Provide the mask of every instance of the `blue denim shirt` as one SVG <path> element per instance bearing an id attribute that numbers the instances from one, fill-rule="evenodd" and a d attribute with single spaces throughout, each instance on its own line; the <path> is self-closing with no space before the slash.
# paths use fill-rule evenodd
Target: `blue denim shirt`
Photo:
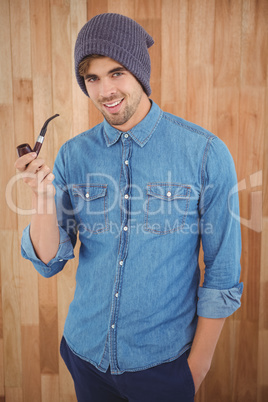
<path id="1" fill-rule="evenodd" d="M 79 356 L 95 365 L 100 371 L 106 371 L 109 365 L 113 374 L 144 369 L 175 359 L 190 347 L 195 333 L 198 316 L 213 318 L 228 317 L 239 307 L 243 284 L 239 283 L 241 247 L 238 198 L 236 190 L 236 175 L 233 160 L 225 144 L 218 138 L 204 129 L 180 118 L 164 112 L 153 101 L 151 110 L 144 119 L 127 133 L 123 133 L 110 126 L 106 121 L 66 142 L 61 148 L 56 159 L 54 168 L 58 219 L 60 231 L 60 245 L 56 256 L 46 265 L 36 257 L 29 235 L 29 226 L 25 229 L 22 240 L 22 253 L 24 257 L 30 259 L 40 274 L 49 277 L 61 271 L 68 260 L 74 257 L 73 250 L 78 233 L 81 241 L 74 299 L 70 305 L 64 329 L 64 335 L 70 348 Z M 198 260 L 201 239 L 204 251 L 205 273 L 203 286 L 199 287 L 200 275 Z"/>

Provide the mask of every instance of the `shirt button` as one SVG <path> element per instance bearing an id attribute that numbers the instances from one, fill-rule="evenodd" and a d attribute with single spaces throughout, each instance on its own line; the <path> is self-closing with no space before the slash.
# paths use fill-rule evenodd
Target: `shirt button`
<path id="1" fill-rule="evenodd" d="M 115 295 L 116 298 L 118 298 L 118 291 Z"/>
<path id="2" fill-rule="evenodd" d="M 130 136 L 126 133 L 125 135 L 124 133 L 124 137 L 127 138 Z"/>
<path id="3" fill-rule="evenodd" d="M 129 161 L 127 159 L 125 162 L 125 165 L 128 165 L 129 163 Z"/>
<path id="4" fill-rule="evenodd" d="M 122 267 L 123 264 L 123 261 L 122 259 L 119 263 Z"/>
<path id="5" fill-rule="evenodd" d="M 112 324 L 111 327 L 113 330 L 115 328 L 115 324 Z"/>
<path id="6" fill-rule="evenodd" d="M 167 193 L 168 198 L 169 197 L 171 196 L 171 192 L 169 190 Z"/>
<path id="7" fill-rule="evenodd" d="M 126 225 L 123 229 L 125 230 L 123 231 L 127 231 L 128 229 L 128 227 Z"/>
<path id="8" fill-rule="evenodd" d="M 63 260 L 64 259 L 59 259 L 59 262 L 62 262 Z"/>
<path id="9" fill-rule="evenodd" d="M 126 199 L 130 198 L 129 197 L 129 195 L 127 194 L 123 197 Z"/>
<path id="10" fill-rule="evenodd" d="M 87 198 L 89 198 L 89 193 L 86 193 L 85 196 Z"/>

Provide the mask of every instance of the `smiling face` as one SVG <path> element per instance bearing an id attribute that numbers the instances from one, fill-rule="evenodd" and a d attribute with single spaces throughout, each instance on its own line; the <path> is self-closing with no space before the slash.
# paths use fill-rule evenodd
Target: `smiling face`
<path id="1" fill-rule="evenodd" d="M 108 123 L 121 131 L 127 131 L 136 125 L 146 116 L 150 109 L 151 104 L 141 85 L 133 75 L 120 64 L 109 57 L 93 58 L 89 65 L 88 70 L 84 77 L 86 88 L 90 98 L 98 110 L 101 112 Z"/>

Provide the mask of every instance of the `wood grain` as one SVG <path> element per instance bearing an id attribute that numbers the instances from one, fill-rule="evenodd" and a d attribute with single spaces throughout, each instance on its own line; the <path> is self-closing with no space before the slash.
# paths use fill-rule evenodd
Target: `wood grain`
<path id="1" fill-rule="evenodd" d="M 21 342 L 20 308 L 20 292 L 19 269 L 18 259 L 19 253 L 19 243 L 15 231 L 7 230 L 1 230 L 0 235 L 0 241 L 3 252 L 1 254 L 1 275 L 2 297 L 3 321 L 4 360 L 4 367 L 5 387 L 19 387 L 22 382 Z"/>
<path id="2" fill-rule="evenodd" d="M 39 315 L 40 319 L 39 323 L 40 333 L 40 366 L 42 374 L 57 374 L 59 369 L 58 368 L 58 315 L 57 304 L 48 303 L 44 304 L 40 304 L 39 311 Z"/>
<path id="3" fill-rule="evenodd" d="M 238 86 L 240 82 L 240 78 L 239 71 L 240 73 L 241 50 L 241 35 L 242 13 L 242 0 L 232 1 L 234 2 L 217 0 L 215 4 L 215 19 L 217 22 L 215 25 L 215 46 L 214 61 L 214 85 L 217 87 L 225 87 Z"/>
<path id="4" fill-rule="evenodd" d="M 68 2 L 59 5 L 57 4 L 51 6 L 51 20 L 52 42 L 52 65 L 53 87 L 53 102 L 54 108 L 53 113 L 57 113 L 61 116 L 55 120 L 54 127 L 54 151 L 58 150 L 63 143 L 68 139 L 72 137 L 71 125 L 72 119 L 72 102 L 71 95 L 72 67 L 73 65 L 71 56 L 72 52 L 70 38 L 70 6 Z M 54 153 L 54 159 L 56 156 Z"/>
<path id="5" fill-rule="evenodd" d="M 264 400 L 265 395 L 268 396 L 268 350 L 267 346 L 268 334 L 268 312 L 267 308 L 268 302 L 268 250 L 267 246 L 268 240 L 268 219 L 266 216 L 263 220 L 262 242 L 261 263 L 260 284 L 261 282 L 260 291 L 260 298 L 259 319 L 258 354 L 258 400 Z"/>
<path id="6" fill-rule="evenodd" d="M 11 50 L 11 45 L 10 24 L 6 22 L 10 20 L 10 13 L 9 0 L 4 0 L 0 2 L 0 25 L 1 29 L 0 42 L 1 53 L 0 64 L 0 72 L 1 70 L 0 78 L 0 84 L 1 88 L 0 95 L 0 105 L 12 105 L 12 84 L 11 86 L 12 78 L 12 73 Z"/>
<path id="7" fill-rule="evenodd" d="M 5 399 L 2 401 L 5 402 L 15 402 L 13 401 L 19 402 L 23 402 L 23 397 L 22 388 L 20 387 L 6 387 L 5 390 Z"/>
<path id="8" fill-rule="evenodd" d="M 268 2 L 265 0 L 244 0 L 242 10 L 243 14 L 242 35 L 242 50 L 241 73 L 242 81 L 243 85 L 261 86 L 267 85 L 267 60 L 268 32 L 268 26 L 267 22 L 268 18 Z"/>
<path id="9" fill-rule="evenodd" d="M 151 79 L 152 97 L 164 110 L 203 126 L 219 136 L 227 145 L 233 157 L 237 170 L 241 217 L 242 241 L 242 279 L 244 286 L 241 308 L 227 320 L 216 350 L 211 369 L 195 398 L 195 402 L 266 402 L 268 398 L 268 247 L 268 55 L 268 4 L 267 0 L 44 0 L 0 0 L 0 152 L 1 218 L 0 227 L 1 261 L 0 276 L 0 402 L 76 402 L 72 378 L 59 354 L 59 347 L 69 306 L 74 294 L 77 259 L 70 261 L 62 272 L 50 279 L 41 278 L 30 263 L 20 256 L 20 241 L 23 229 L 30 222 L 31 193 L 17 177 L 14 167 L 16 156 L 15 146 L 23 142 L 33 145 L 45 120 L 55 112 L 61 115 L 50 124 L 41 155 L 52 168 L 58 150 L 65 141 L 102 121 L 102 116 L 78 87 L 73 69 L 73 52 L 77 34 L 87 20 L 97 14 L 105 12 L 118 12 L 135 19 L 154 37 L 155 44 L 150 50 L 152 69 Z M 200 252 L 200 262 L 202 274 L 204 266 Z M 79 241 L 74 252 L 78 257 Z"/>
<path id="10" fill-rule="evenodd" d="M 42 402 L 50 402 L 59 400 L 59 380 L 58 375 L 51 375 L 45 374 L 47 375 L 42 374 L 41 379 L 41 388 Z"/>
<path id="11" fill-rule="evenodd" d="M 47 119 L 54 114 L 52 98 L 52 63 L 51 40 L 51 28 L 50 9 L 49 2 L 41 0 L 30 0 L 31 43 L 32 73 L 33 109 L 33 119 L 34 141 L 35 141 L 46 119 Z M 40 156 L 45 157 L 48 165 L 52 168 L 54 163 L 53 144 L 53 139 L 55 123 L 55 120 L 49 125 L 46 136 L 47 138 L 42 147 Z"/>
<path id="12" fill-rule="evenodd" d="M 186 118 L 191 121 L 204 127 L 209 130 L 212 130 L 212 114 L 211 114 L 213 94 L 213 72 L 214 68 L 213 61 L 214 38 L 215 14 L 215 2 L 212 0 L 204 0 L 201 7 L 198 0 L 188 1 L 188 21 L 191 21 L 188 25 L 188 36 L 187 61 L 188 65 L 187 88 L 187 111 Z"/>
<path id="13" fill-rule="evenodd" d="M 18 0 L 13 0 L 9 2 L 10 8 L 10 18 L 11 40 L 12 62 L 12 74 L 15 79 L 20 79 L 27 80 L 31 79 L 31 73 L 32 69 L 31 60 L 31 37 L 30 24 L 29 1 L 27 0 L 22 1 Z M 12 92 L 16 94 L 16 91 Z"/>
<path id="14" fill-rule="evenodd" d="M 161 103 L 165 111 L 186 118 L 187 96 L 187 90 L 188 68 L 187 60 L 188 26 L 188 1 L 182 0 L 178 1 L 174 0 L 168 0 L 162 3 L 161 48 L 160 58 L 161 66 Z M 156 81 L 159 86 L 159 75 L 155 75 Z"/>
<path id="15" fill-rule="evenodd" d="M 21 333 L 22 336 L 21 340 L 22 348 L 22 367 L 23 389 L 23 401 L 30 401 L 41 402 L 41 383 L 40 360 L 40 356 L 39 343 L 40 337 L 39 330 L 39 326 L 29 325 L 23 325 Z"/>
<path id="16" fill-rule="evenodd" d="M 76 78 L 74 74 L 72 74 L 72 108 L 74 112 L 74 116 L 72 124 L 72 134 L 75 135 L 79 133 L 83 132 L 87 130 L 89 126 L 89 100 L 84 94 L 80 88 L 77 84 Z M 71 2 L 70 10 L 71 16 L 71 48 L 74 49 L 77 33 L 87 21 L 87 0 L 81 0 L 77 2 Z"/>
<path id="17" fill-rule="evenodd" d="M 1 123 L 0 128 L 0 146 L 1 152 L 0 165 L 0 169 L 2 173 L 0 177 L 0 185 L 2 190 L 0 193 L 0 198 L 1 206 L 8 204 L 9 208 L 4 208 L 6 213 L 2 213 L 2 218 L 0 222 L 0 228 L 4 230 L 10 229 L 16 230 L 18 224 L 18 220 L 16 212 L 17 202 L 17 187 L 15 183 L 13 184 L 12 180 L 14 176 L 14 164 L 10 163 L 10 154 L 15 161 L 17 156 L 15 149 L 16 145 L 14 131 L 14 125 L 13 104 L 0 104 L 0 119 Z M 9 155 L 8 149 L 12 149 Z M 6 186 L 9 182 L 10 186 Z M 1 211 L 4 210 L 2 207 Z"/>
<path id="18" fill-rule="evenodd" d="M 239 86 L 234 86 L 214 87 L 213 92 L 213 112 L 212 131 L 216 133 L 227 146 L 234 160 L 236 167 L 238 166 L 239 138 L 237 134 L 239 129 L 239 121 L 240 99 L 240 95 Z"/>
<path id="19" fill-rule="evenodd" d="M 4 367 L 4 349 L 3 338 L 3 334 L 1 330 L 0 337 L 0 402 L 2 397 L 4 399 L 5 392 L 4 381 L 5 377 L 4 372 L 5 374 Z M 2 305 L 0 305 L 0 309 L 2 309 Z"/>

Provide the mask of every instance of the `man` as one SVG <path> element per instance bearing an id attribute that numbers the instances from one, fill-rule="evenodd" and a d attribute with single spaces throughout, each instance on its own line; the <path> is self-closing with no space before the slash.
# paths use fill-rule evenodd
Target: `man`
<path id="1" fill-rule="evenodd" d="M 242 286 L 239 282 L 240 270 L 240 226 L 231 213 L 238 214 L 238 197 L 232 190 L 236 184 L 235 168 L 229 151 L 220 139 L 202 128 L 163 111 L 150 98 L 150 62 L 148 48 L 153 45 L 153 39 L 140 25 L 125 16 L 110 13 L 94 16 L 79 32 L 75 48 L 75 69 L 78 85 L 105 117 L 102 123 L 66 142 L 59 151 L 52 174 L 44 161 L 33 153 L 19 158 L 15 166 L 26 173 L 24 181 L 33 189 L 33 202 L 37 212 L 24 232 L 22 240 L 22 255 L 33 262 L 36 269 L 44 276 L 49 277 L 61 271 L 68 260 L 74 257 L 73 250 L 78 232 L 81 243 L 76 280 L 76 290 L 66 321 L 61 346 L 61 354 L 74 380 L 78 401 L 192 402 L 195 394 L 209 369 L 215 348 L 226 317 L 232 314 L 240 305 Z M 201 288 L 198 260 L 201 239 L 204 251 L 205 279 Z"/>

